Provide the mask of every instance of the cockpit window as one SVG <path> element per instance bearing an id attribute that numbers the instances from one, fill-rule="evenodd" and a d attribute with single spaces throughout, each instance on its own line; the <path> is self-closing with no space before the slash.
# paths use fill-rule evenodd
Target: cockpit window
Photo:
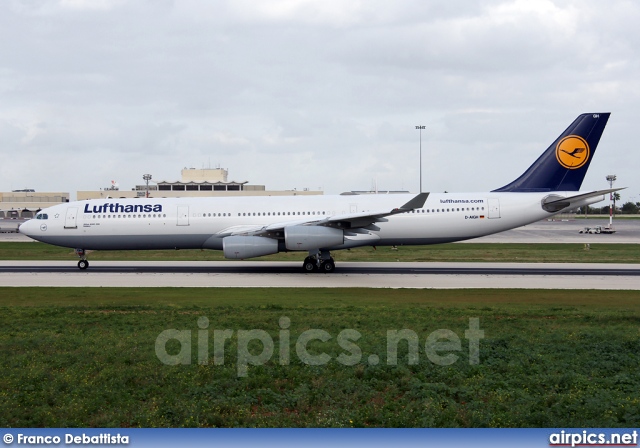
<path id="1" fill-rule="evenodd" d="M 48 214 L 44 213 L 40 213 L 36 215 L 36 219 L 43 220 L 47 220 L 48 218 Z"/>

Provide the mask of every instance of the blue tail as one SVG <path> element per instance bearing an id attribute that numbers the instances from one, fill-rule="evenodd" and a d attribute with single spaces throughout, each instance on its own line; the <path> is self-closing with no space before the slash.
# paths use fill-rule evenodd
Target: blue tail
<path id="1" fill-rule="evenodd" d="M 492 191 L 497 192 L 533 192 L 556 191 L 578 191 L 583 181 L 609 117 L 611 113 L 591 113 L 580 115 L 529 168 L 517 179 L 501 188 Z"/>

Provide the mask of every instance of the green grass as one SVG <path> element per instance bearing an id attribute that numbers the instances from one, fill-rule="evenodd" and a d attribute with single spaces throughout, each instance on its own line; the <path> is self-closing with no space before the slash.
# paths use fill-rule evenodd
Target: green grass
<path id="1" fill-rule="evenodd" d="M 332 252 L 336 261 L 452 261 L 475 262 L 482 261 L 505 262 L 565 262 L 640 263 L 640 244 L 590 244 L 590 250 L 585 250 L 584 244 L 526 244 L 522 243 L 504 244 L 466 243 L 462 244 L 447 244 L 427 246 L 400 246 L 396 251 L 388 247 L 381 247 L 376 250 L 370 247 Z M 224 260 L 222 252 L 207 250 L 161 250 L 159 251 L 98 251 L 90 253 L 89 260 L 146 260 L 187 261 Z M 76 257 L 71 249 L 57 247 L 41 243 L 4 242 L 0 244 L 0 260 L 75 260 Z M 291 252 L 255 259 L 263 261 L 292 261 L 301 262 L 305 253 Z"/>
<path id="2" fill-rule="evenodd" d="M 147 427 L 202 426 L 457 427 L 636 427 L 640 418 L 640 291 L 456 290 L 321 289 L 254 288 L 250 289 L 122 288 L 0 288 L 0 427 Z M 275 353 L 264 365 L 248 367 L 247 377 L 237 377 L 238 330 L 264 329 L 275 342 Z M 192 351 L 189 365 L 163 365 L 155 354 L 156 337 L 165 329 L 191 330 Z M 462 339 L 458 361 L 448 366 L 434 365 L 425 354 L 426 338 L 437 329 L 449 329 Z M 400 345 L 398 366 L 386 364 L 386 331 L 403 329 L 415 331 L 420 341 L 419 363 L 408 364 L 406 343 Z M 312 354 L 328 353 L 333 361 L 319 366 L 306 365 L 296 356 L 295 341 L 308 329 L 322 329 L 333 337 L 326 342 L 314 341 L 308 345 Z M 363 336 L 355 343 L 362 351 L 362 361 L 348 367 L 335 361 L 338 355 L 352 353 L 338 345 L 337 336 L 345 329 L 356 329 Z M 471 318 L 478 318 L 485 336 L 480 342 L 480 364 L 470 365 L 465 334 Z M 198 317 L 208 317 L 208 365 L 198 365 Z M 279 319 L 290 318 L 290 365 L 281 365 Z M 214 330 L 234 330 L 225 347 L 225 364 L 214 365 Z M 368 365 L 368 354 L 380 354 L 380 365 Z M 166 344 L 171 355 L 180 352 L 176 340 Z M 256 340 L 248 347 L 256 356 L 263 348 Z"/>

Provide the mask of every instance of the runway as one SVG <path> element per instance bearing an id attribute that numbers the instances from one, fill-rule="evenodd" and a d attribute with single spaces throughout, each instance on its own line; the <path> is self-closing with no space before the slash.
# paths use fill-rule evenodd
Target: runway
<path id="1" fill-rule="evenodd" d="M 640 289 L 640 266 L 623 264 L 497 263 L 339 263 L 335 272 L 331 274 L 302 272 L 300 263 L 282 262 L 141 262 L 93 261 L 88 271 L 80 271 L 73 261 L 0 261 L 0 286 L 83 287 L 107 287 L 112 286 L 135 287 L 337 287 L 392 288 L 504 288 L 569 289 Z"/>

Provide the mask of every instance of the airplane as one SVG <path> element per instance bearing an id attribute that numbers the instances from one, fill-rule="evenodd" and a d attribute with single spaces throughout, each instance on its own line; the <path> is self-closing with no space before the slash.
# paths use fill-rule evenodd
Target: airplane
<path id="1" fill-rule="evenodd" d="M 226 259 L 246 259 L 288 251 L 308 252 L 302 266 L 305 272 L 334 272 L 335 264 L 331 251 L 367 246 L 426 245 L 466 240 L 500 232 L 535 222 L 565 211 L 603 201 L 606 194 L 623 188 L 583 192 L 579 190 L 611 113 L 587 113 L 579 116 L 522 175 L 509 184 L 491 191 L 473 193 L 363 194 L 275 197 L 146 198 L 85 200 L 58 205 L 39 211 L 35 217 L 20 226 L 19 232 L 36 240 L 58 246 L 73 248 L 80 258 L 79 269 L 88 269 L 87 250 L 207 249 L 222 250 Z"/>

